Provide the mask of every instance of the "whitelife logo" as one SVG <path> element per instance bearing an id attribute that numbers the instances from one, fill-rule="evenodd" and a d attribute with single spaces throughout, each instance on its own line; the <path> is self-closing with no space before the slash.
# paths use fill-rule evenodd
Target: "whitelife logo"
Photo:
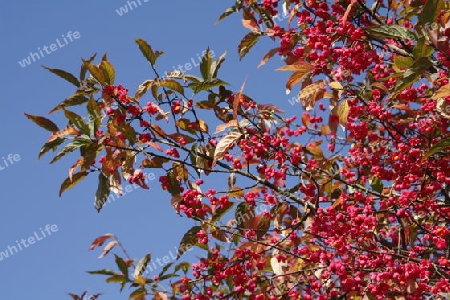
<path id="1" fill-rule="evenodd" d="M 54 233 L 58 231 L 58 228 L 56 224 L 51 225 L 47 224 L 44 229 L 40 228 L 39 227 L 41 236 L 39 233 L 35 231 L 33 236 L 29 237 L 25 240 L 26 239 L 21 239 L 21 241 L 16 240 L 17 247 L 15 246 L 10 246 L 8 245 L 6 250 L 4 251 L 0 251 L 0 261 L 9 257 L 9 255 L 13 255 L 17 253 L 22 250 L 22 245 L 26 248 L 31 245 L 35 243 L 37 241 L 39 241 L 48 236 L 50 236 L 52 232 Z M 47 235 L 45 233 L 46 231 Z"/>
<path id="2" fill-rule="evenodd" d="M 18 162 L 21 159 L 19 154 L 10 154 L 6 157 L 8 158 L 6 160 L 5 157 L 2 157 L 3 162 L 4 163 L 0 162 L 0 171 L 1 171 L 5 169 L 9 166 L 14 164 L 14 162 Z M 8 163 L 9 160 L 9 165 Z"/>
<path id="3" fill-rule="evenodd" d="M 42 50 L 39 46 L 38 48 L 38 52 L 40 53 L 34 52 L 30 52 L 30 55 L 26 58 L 21 61 L 18 62 L 21 67 L 24 68 L 32 63 L 32 61 L 34 62 L 44 57 L 43 49 L 46 54 L 50 54 L 53 52 L 57 51 L 59 49 L 64 47 L 69 44 L 69 41 L 72 42 L 77 39 L 81 37 L 79 32 L 77 31 L 73 32 L 73 34 L 70 30 L 65 37 L 64 33 L 62 36 L 63 40 L 66 43 L 62 43 L 59 38 L 56 39 L 56 43 L 51 44 L 50 46 L 44 45 Z"/>
<path id="4" fill-rule="evenodd" d="M 128 7 L 130 8 L 130 12 L 131 11 L 135 8 L 139 7 L 138 6 L 136 3 L 136 1 L 127 1 L 127 5 L 124 6 L 119 8 L 120 9 L 116 9 L 117 14 L 120 16 L 124 15 L 124 14 L 128 13 Z M 141 0 L 138 0 L 137 1 L 139 4 L 140 7 L 142 5 Z M 149 1 L 150 0 L 142 0 L 145 3 Z M 133 9 L 133 4 L 134 6 L 135 7 Z"/>

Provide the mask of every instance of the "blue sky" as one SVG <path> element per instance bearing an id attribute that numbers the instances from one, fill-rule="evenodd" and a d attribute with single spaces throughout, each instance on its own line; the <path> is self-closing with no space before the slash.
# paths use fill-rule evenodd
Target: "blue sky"
<path id="1" fill-rule="evenodd" d="M 23 113 L 46 116 L 51 109 L 74 92 L 73 86 L 40 67 L 42 65 L 66 70 L 79 75 L 80 57 L 87 58 L 96 52 L 101 55 L 106 51 L 116 70 L 116 83 L 121 83 L 133 91 L 146 79 L 153 78 L 153 74 L 134 41 L 135 37 L 145 39 L 154 49 L 166 52 L 158 61 L 160 74 L 171 70 L 173 66 L 189 62 L 209 46 L 216 56 L 228 51 L 227 59 L 219 74 L 220 78 L 230 83 L 232 89 L 238 90 L 247 76 L 246 93 L 262 102 L 275 104 L 293 114 L 301 115 L 301 105 L 291 106 L 288 101 L 293 95 L 285 95 L 285 81 L 289 74 L 273 71 L 283 63 L 276 57 L 260 69 L 256 68 L 264 54 L 276 46 L 271 40 L 263 40 L 239 63 L 236 46 L 248 30 L 242 26 L 237 14 L 214 26 L 215 21 L 234 1 L 140 1 L 141 5 L 121 16 L 115 11 L 126 5 L 127 1 L 6 1 L 0 12 L 1 63 L 0 74 L 3 88 L 2 107 L 0 111 L 0 197 L 2 205 L 0 211 L 0 252 L 17 245 L 17 241 L 38 235 L 41 239 L 0 262 L 0 299 L 18 300 L 33 298 L 52 300 L 69 299 L 68 292 L 77 293 L 87 290 L 89 294 L 101 292 L 105 295 L 99 299 L 127 299 L 127 290 L 120 296 L 117 284 L 105 284 L 103 276 L 88 275 L 85 271 L 115 266 L 112 257 L 98 259 L 99 251 L 88 251 L 88 247 L 95 237 L 110 232 L 118 236 L 133 258 L 140 258 L 148 252 L 155 258 L 161 258 L 178 246 L 182 235 L 195 224 L 190 220 L 177 216 L 171 207 L 169 194 L 161 191 L 158 180 L 149 181 L 150 191 L 136 190 L 105 207 L 99 215 L 94 208 L 93 203 L 98 176 L 91 176 L 58 198 L 59 188 L 76 156 L 67 156 L 54 165 L 49 165 L 52 154 L 37 159 L 39 149 L 48 138 L 48 133 L 25 118 Z M 18 62 L 46 46 L 57 43 L 57 38 L 62 46 L 23 68 Z M 79 38 L 63 43 L 69 32 L 79 32 Z M 203 250 L 195 249 L 186 254 L 186 259 L 201 255 Z M 66 124 L 60 114 L 50 116 L 61 126 Z M 154 170 L 156 179 L 162 174 L 158 170 Z M 51 231 L 51 225 L 56 225 L 57 231 Z M 197 68 L 193 74 L 200 74 Z"/>

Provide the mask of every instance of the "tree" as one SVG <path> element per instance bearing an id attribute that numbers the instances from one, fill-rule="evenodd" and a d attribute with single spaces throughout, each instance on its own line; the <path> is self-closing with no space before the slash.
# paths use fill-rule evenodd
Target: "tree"
<path id="1" fill-rule="evenodd" d="M 303 109 L 301 117 L 287 116 L 275 105 L 260 103 L 244 93 L 244 84 L 239 91 L 228 90 L 226 82 L 217 76 L 226 54 L 213 60 L 207 48 L 200 64 L 201 77 L 174 71 L 161 77 L 157 70 L 157 60 L 164 53 L 155 50 L 142 39 L 135 40 L 155 74 L 155 78 L 144 81 L 133 96 L 123 85 L 114 83 L 115 69 L 105 54 L 97 64 L 95 55 L 83 61 L 79 78 L 65 71 L 46 68 L 76 86 L 75 93 L 56 106 L 51 112 L 62 111 L 69 123 L 62 129 L 45 117 L 26 114 L 28 118 L 52 133 L 40 151 L 39 157 L 61 147 L 51 163 L 78 149 L 80 154 L 61 186 L 60 195 L 94 172 L 98 176 L 96 208 L 99 212 L 111 193 L 121 194 L 122 183 L 126 181 L 147 189 L 143 168 L 160 168 L 167 174 L 159 178 L 161 188 L 169 193 L 175 212 L 192 219 L 196 224 L 187 231 L 180 243 L 178 257 L 192 247 L 204 248 L 208 253 L 199 262 L 168 264 L 156 278 L 146 278 L 145 270 L 151 258 L 150 253 L 138 261 L 114 253 L 117 271 L 107 269 L 90 272 L 108 276 L 107 281 L 134 288 L 129 298 L 144 299 L 150 294 L 155 299 L 351 299 L 443 299 L 450 291 L 450 164 L 449 149 L 450 91 L 449 78 L 450 56 L 450 4 L 442 0 L 367 2 L 361 0 L 341 1 L 240 1 L 220 16 L 219 21 L 234 13 L 242 13 L 244 26 L 250 30 L 237 47 L 242 59 L 261 37 L 269 37 L 279 44 L 261 60 L 261 66 L 276 54 L 284 57 L 286 64 L 277 70 L 292 72 L 286 83 L 287 92 L 300 85 L 297 99 Z M 90 249 L 105 245 L 101 256 L 122 245 L 112 234 L 95 238 Z M 204 189 L 205 181 L 228 180 L 227 190 Z M 71 110 L 74 106 L 86 106 L 87 118 Z M 172 291 L 161 292 L 159 282 L 169 281 Z"/>

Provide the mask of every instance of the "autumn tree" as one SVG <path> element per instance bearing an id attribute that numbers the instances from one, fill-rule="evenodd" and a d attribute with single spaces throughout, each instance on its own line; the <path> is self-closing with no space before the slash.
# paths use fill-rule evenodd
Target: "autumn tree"
<path id="1" fill-rule="evenodd" d="M 148 189 L 143 173 L 146 168 L 163 169 L 165 174 L 159 178 L 160 187 L 167 192 L 176 213 L 192 219 L 194 226 L 186 232 L 181 242 L 178 257 L 191 247 L 201 247 L 208 252 L 198 263 L 178 262 L 166 266 L 156 278 L 147 278 L 145 271 L 152 255 L 134 261 L 121 252 L 121 245 L 112 234 L 96 238 L 90 249 L 105 245 L 102 256 L 115 249 L 115 268 L 90 272 L 105 275 L 108 281 L 133 288 L 130 298 L 181 299 L 441 299 L 450 292 L 450 155 L 450 91 L 449 78 L 450 56 L 450 2 L 442 0 L 390 0 L 386 1 L 342 0 L 331 1 L 301 0 L 239 0 L 218 19 L 236 13 L 242 14 L 242 24 L 250 31 L 237 47 L 242 59 L 261 38 L 271 38 L 277 45 L 264 56 L 261 65 L 275 55 L 283 57 L 286 64 L 278 68 L 280 77 L 289 74 L 285 89 L 298 90 L 299 113 L 286 115 L 274 104 L 263 104 L 245 93 L 245 85 L 238 91 L 229 90 L 227 82 L 217 75 L 226 55 L 213 59 L 207 49 L 200 65 L 200 77 L 175 71 L 163 76 L 158 71 L 158 59 L 162 54 L 140 38 L 135 42 L 155 73 L 132 92 L 125 85 L 114 83 L 115 72 L 106 55 L 83 60 L 79 77 L 58 69 L 46 68 L 76 86 L 75 93 L 56 106 L 50 113 L 63 112 L 69 124 L 61 128 L 47 118 L 26 114 L 28 118 L 52 133 L 38 155 L 57 150 L 53 162 L 74 151 L 81 153 L 61 186 L 60 194 L 88 176 L 98 178 L 95 207 L 99 212 L 111 193 L 120 194 L 125 181 Z M 213 185 L 217 180 L 228 181 L 228 189 L 219 190 Z M 161 293 L 158 282 L 169 282 L 172 291 Z M 75 106 L 87 107 L 87 117 L 73 112 Z"/>

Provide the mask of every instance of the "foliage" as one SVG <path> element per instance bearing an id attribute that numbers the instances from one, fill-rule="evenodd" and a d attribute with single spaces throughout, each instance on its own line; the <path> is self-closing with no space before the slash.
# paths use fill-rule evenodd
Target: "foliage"
<path id="1" fill-rule="evenodd" d="M 115 71 L 105 54 L 97 64 L 94 56 L 83 62 L 79 78 L 59 69 L 47 69 L 77 86 L 76 92 L 54 108 L 51 113 L 62 110 L 69 123 L 63 130 L 47 118 L 26 114 L 27 118 L 52 133 L 38 155 L 61 148 L 52 162 L 79 149 L 80 155 L 61 187 L 60 194 L 93 173 L 98 173 L 99 182 L 95 205 L 100 212 L 110 192 L 120 194 L 125 181 L 148 188 L 143 176 L 143 168 L 160 168 L 166 173 L 158 179 L 162 188 L 169 193 L 175 211 L 197 222 L 182 238 L 178 258 L 190 247 L 206 248 L 207 254 L 198 262 L 169 264 L 156 278 L 146 278 L 144 271 L 151 257 L 147 255 L 138 262 L 114 254 L 118 271 L 106 269 L 90 273 L 108 276 L 107 281 L 133 287 L 130 299 L 144 299 L 148 294 L 156 299 L 398 299 L 440 298 L 450 291 L 450 164 L 449 148 L 450 92 L 449 85 L 450 49 L 450 4 L 442 0 L 393 0 L 368 3 L 361 0 L 340 1 L 290 0 L 274 1 L 239 0 L 218 19 L 242 12 L 242 24 L 250 30 L 237 47 L 241 60 L 262 37 L 269 37 L 279 45 L 262 58 L 261 66 L 278 53 L 287 63 L 278 70 L 292 72 L 286 83 L 287 92 L 300 86 L 298 97 L 303 109 L 301 118 L 286 117 L 276 105 L 259 103 L 241 90 L 228 90 L 226 82 L 217 76 L 225 55 L 213 60 L 206 51 L 200 65 L 201 77 L 174 71 L 163 78 L 157 74 L 157 60 L 164 52 L 154 50 L 142 38 L 135 41 L 155 73 L 155 78 L 145 80 L 132 96 L 121 84 L 114 85 Z M 112 235 L 105 235 L 92 242 L 92 250 L 112 238 L 103 250 L 102 257 L 122 244 Z M 228 190 L 202 189 L 207 179 L 228 175 Z M 86 106 L 88 121 L 73 111 L 71 106 Z M 159 282 L 170 281 L 171 291 L 160 291 Z M 276 25 L 284 10 L 284 22 Z M 216 120 L 216 129 L 212 128 L 210 118 Z"/>

